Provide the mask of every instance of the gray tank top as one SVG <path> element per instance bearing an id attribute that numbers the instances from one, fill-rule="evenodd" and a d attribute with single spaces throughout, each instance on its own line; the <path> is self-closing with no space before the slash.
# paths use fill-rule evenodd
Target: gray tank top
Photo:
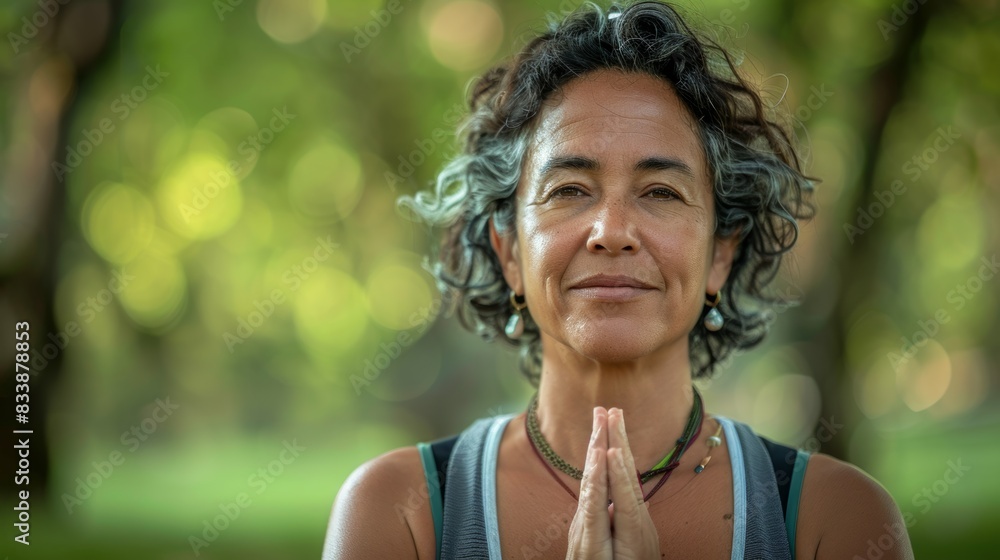
<path id="1" fill-rule="evenodd" d="M 439 559 L 502 559 L 497 517 L 496 470 L 500 441 L 505 427 L 515 414 L 477 420 L 463 432 L 455 443 L 447 464 L 446 487 L 442 504 L 432 455 L 427 444 L 420 444 L 421 454 L 428 477 L 432 511 L 435 518 Z M 771 457 L 760 438 L 744 423 L 715 415 L 723 427 L 728 446 L 733 475 L 734 519 L 731 560 L 749 559 L 792 560 L 799 491 L 809 454 L 796 449 L 795 465 L 786 512 L 782 514 L 782 506 Z"/>

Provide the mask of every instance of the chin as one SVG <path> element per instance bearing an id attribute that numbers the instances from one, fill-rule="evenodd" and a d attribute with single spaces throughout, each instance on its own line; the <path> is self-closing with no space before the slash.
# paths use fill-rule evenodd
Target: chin
<path id="1" fill-rule="evenodd" d="M 621 325 L 612 320 L 611 324 L 587 326 L 567 340 L 569 346 L 584 356 L 599 362 L 611 363 L 635 360 L 651 354 L 663 345 L 663 338 L 659 329 L 648 325 Z"/>

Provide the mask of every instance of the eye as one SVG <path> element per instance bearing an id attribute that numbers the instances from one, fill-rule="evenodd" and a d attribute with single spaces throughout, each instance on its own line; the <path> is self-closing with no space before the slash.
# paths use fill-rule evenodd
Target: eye
<path id="1" fill-rule="evenodd" d="M 558 187 L 549 195 L 554 198 L 569 198 L 581 196 L 585 194 L 581 187 L 573 185 L 568 185 L 566 186 Z"/>
<path id="2" fill-rule="evenodd" d="M 656 188 L 651 190 L 646 194 L 653 198 L 662 199 L 679 199 L 680 197 L 673 191 L 669 189 L 660 187 L 662 188 Z"/>

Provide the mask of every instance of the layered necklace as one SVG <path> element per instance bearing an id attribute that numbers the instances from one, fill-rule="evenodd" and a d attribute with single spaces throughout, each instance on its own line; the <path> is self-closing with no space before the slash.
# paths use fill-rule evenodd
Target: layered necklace
<path id="1" fill-rule="evenodd" d="M 642 473 L 636 472 L 641 485 L 660 474 L 666 474 L 644 498 L 647 502 L 666 481 L 679 464 L 683 454 L 697 438 L 700 433 L 704 414 L 702 399 L 696 387 L 694 387 L 694 401 L 688 421 L 682 436 L 677 439 L 675 444 L 662 460 L 648 470 Z M 559 456 L 544 437 L 538 425 L 537 411 L 538 403 L 537 392 L 532 398 L 528 408 L 525 425 L 528 437 L 534 451 L 550 474 L 574 499 L 578 500 L 577 496 L 558 476 L 552 468 L 553 467 L 577 480 L 582 480 L 583 471 L 571 465 Z M 710 437 L 707 442 L 710 449 L 720 444 L 721 423 L 716 434 Z M 710 453 L 694 471 L 700 474 L 710 458 Z"/>

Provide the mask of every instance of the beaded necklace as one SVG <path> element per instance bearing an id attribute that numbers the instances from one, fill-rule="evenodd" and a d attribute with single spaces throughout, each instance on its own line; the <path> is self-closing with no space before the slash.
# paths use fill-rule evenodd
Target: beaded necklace
<path id="1" fill-rule="evenodd" d="M 703 417 L 702 399 L 696 387 L 693 387 L 695 399 L 689 419 L 683 435 L 677 441 L 675 445 L 659 463 L 644 473 L 636 473 L 641 485 L 653 477 L 665 473 L 665 475 L 643 499 L 647 502 L 665 482 L 673 471 L 679 464 L 684 451 L 695 441 L 700 433 Z M 569 464 L 558 455 L 543 436 L 538 425 L 537 416 L 538 397 L 537 392 L 532 398 L 526 418 L 525 428 L 533 450 L 550 474 L 574 499 L 578 500 L 577 496 L 558 476 L 550 467 L 550 463 L 561 471 L 577 480 L 582 480 L 583 471 Z"/>

